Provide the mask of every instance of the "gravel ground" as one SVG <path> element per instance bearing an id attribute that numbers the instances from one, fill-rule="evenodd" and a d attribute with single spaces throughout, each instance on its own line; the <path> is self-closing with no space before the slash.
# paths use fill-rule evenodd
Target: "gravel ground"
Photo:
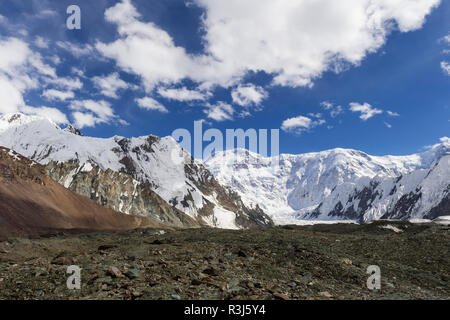
<path id="1" fill-rule="evenodd" d="M 261 300 L 274 299 L 293 300 L 338 299 L 450 299 L 450 227 L 434 224 L 413 224 L 402 222 L 376 222 L 368 225 L 341 224 L 308 226 L 289 226 L 239 231 L 212 229 L 193 229 L 165 231 L 152 229 L 107 233 L 73 234 L 57 233 L 31 239 L 17 239 L 0 242 L 0 299 L 173 299 L 180 300 L 217 299 L 242 299 Z M 66 280 L 70 275 L 66 273 L 68 265 L 78 265 L 81 269 L 81 290 L 67 290 Z M 381 272 L 381 290 L 368 290 L 366 282 L 369 276 L 366 272 L 369 265 L 379 265 Z"/>

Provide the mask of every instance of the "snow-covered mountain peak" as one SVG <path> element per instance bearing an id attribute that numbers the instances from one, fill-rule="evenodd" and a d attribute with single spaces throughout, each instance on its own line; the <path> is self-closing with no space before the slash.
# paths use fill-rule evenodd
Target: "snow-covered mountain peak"
<path id="1" fill-rule="evenodd" d="M 47 127 L 56 129 L 61 131 L 61 129 L 56 123 L 49 119 L 41 116 L 37 116 L 27 115 L 20 113 L 14 113 L 10 114 L 0 115 L 0 133 L 12 128 L 17 127 L 21 127 L 30 125 L 34 125 L 43 128 Z"/>
<path id="2" fill-rule="evenodd" d="M 434 145 L 429 147 L 428 150 L 420 154 L 421 159 L 424 167 L 430 167 L 437 162 L 442 158 L 448 155 L 450 155 L 450 138 L 446 137 L 444 137 L 440 139 L 440 143 Z"/>
<path id="3" fill-rule="evenodd" d="M 90 161 L 103 169 L 130 174 L 137 181 L 150 184 L 151 188 L 166 201 L 193 218 L 199 218 L 214 226 L 230 228 L 237 227 L 236 221 L 248 221 L 248 216 L 258 223 L 267 220 L 261 210 L 269 214 L 278 223 L 291 222 L 295 219 L 352 219 L 367 220 L 393 216 L 402 218 L 439 215 L 447 205 L 446 198 L 450 192 L 449 180 L 450 138 L 442 138 L 440 143 L 430 147 L 425 152 L 404 156 L 373 156 L 361 151 L 341 148 L 295 155 L 286 153 L 275 157 L 265 157 L 245 149 L 229 150 L 217 153 L 205 161 L 196 160 L 171 137 L 144 136 L 135 138 L 114 137 L 105 139 L 81 136 L 69 130 L 63 130 L 50 120 L 40 117 L 15 114 L 0 117 L 0 144 L 42 164 L 54 161 L 86 163 Z M 229 207 L 230 199 L 234 208 Z"/>
<path id="4" fill-rule="evenodd" d="M 68 125 L 64 128 L 64 131 L 71 133 L 76 135 L 83 136 L 83 135 L 79 129 L 75 127 L 70 124 Z"/>
<path id="5" fill-rule="evenodd" d="M 333 207 L 341 206 L 350 213 L 344 206 L 358 192 L 363 192 L 365 188 L 371 189 L 376 184 L 387 179 L 395 180 L 400 177 L 415 172 L 409 179 L 408 185 L 417 185 L 430 169 L 444 157 L 449 154 L 449 141 L 441 138 L 441 143 L 432 147 L 425 152 L 406 156 L 373 156 L 357 150 L 339 148 L 317 152 L 296 155 L 290 154 L 282 154 L 276 158 L 265 157 L 248 151 L 238 150 L 230 150 L 217 154 L 205 161 L 205 166 L 213 173 L 220 183 L 236 190 L 247 205 L 258 204 L 274 218 L 275 222 L 282 223 L 286 221 L 292 221 L 292 217 L 316 217 L 320 212 L 322 218 L 327 218 L 327 214 L 331 212 L 341 212 Z M 380 213 L 387 208 L 379 208 L 379 212 L 371 216 L 380 218 Z M 361 205 L 360 211 L 367 209 L 367 205 Z M 385 195 L 392 190 L 383 190 Z M 410 189 L 399 186 L 403 190 Z M 355 217 L 359 214 L 351 212 Z M 341 215 L 334 218 L 341 219 Z"/>
<path id="6" fill-rule="evenodd" d="M 92 162 L 105 171 L 110 170 L 128 174 L 141 183 L 149 185 L 151 189 L 167 202 L 191 217 L 211 226 L 227 228 L 237 228 L 271 224 L 270 219 L 258 208 L 251 209 L 244 206 L 238 196 L 230 193 L 229 190 L 219 184 L 201 162 L 196 160 L 187 152 L 171 137 L 160 138 L 152 135 L 133 138 L 127 138 L 116 136 L 109 138 L 95 138 L 78 135 L 70 130 L 63 130 L 47 118 L 21 115 L 7 115 L 0 118 L 0 145 L 7 147 L 35 161 L 45 165 L 52 161 L 59 162 L 77 162 L 81 164 Z"/>

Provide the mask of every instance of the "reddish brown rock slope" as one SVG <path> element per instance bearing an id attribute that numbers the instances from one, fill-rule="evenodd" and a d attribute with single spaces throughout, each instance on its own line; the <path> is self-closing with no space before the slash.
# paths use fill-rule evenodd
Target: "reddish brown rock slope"
<path id="1" fill-rule="evenodd" d="M 72 230 L 76 229 L 91 230 L 120 230 L 144 227 L 161 227 L 152 219 L 121 214 L 101 206 L 87 198 L 76 194 L 55 182 L 47 175 L 44 167 L 6 148 L 0 147 L 0 237 L 20 236 L 40 234 L 54 230 Z"/>

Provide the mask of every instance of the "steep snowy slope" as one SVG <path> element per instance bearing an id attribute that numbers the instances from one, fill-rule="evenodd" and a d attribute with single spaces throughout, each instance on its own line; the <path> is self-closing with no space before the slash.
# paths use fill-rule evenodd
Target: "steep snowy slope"
<path id="1" fill-rule="evenodd" d="M 108 139 L 85 137 L 80 135 L 73 129 L 63 130 L 48 119 L 20 114 L 13 114 L 0 117 L 0 145 L 10 148 L 42 164 L 46 164 L 53 160 L 62 162 L 75 161 L 82 164 L 90 161 L 96 164 L 103 170 L 110 169 L 114 171 L 127 173 L 142 183 L 148 183 L 155 192 L 166 201 L 196 220 L 200 219 L 211 226 L 226 228 L 236 228 L 266 225 L 271 225 L 273 221 L 258 208 L 250 209 L 244 206 L 239 197 L 220 185 L 204 166 L 180 147 L 172 137 L 161 138 L 154 136 L 148 136 L 130 139 L 116 136 Z"/>
<path id="2" fill-rule="evenodd" d="M 339 219 L 368 220 L 380 218 L 388 213 L 394 202 L 421 184 L 433 166 L 450 153 L 450 146 L 448 142 L 443 142 L 424 153 L 407 156 L 387 156 L 381 157 L 371 156 L 359 151 L 340 149 L 297 155 L 280 155 L 278 159 L 265 158 L 245 150 L 236 150 L 219 153 L 206 161 L 205 165 L 223 185 L 229 186 L 238 192 L 246 205 L 258 204 L 278 223 L 291 222 L 295 219 Z M 383 201 L 379 201 L 376 208 L 368 206 L 372 204 L 372 199 L 367 199 L 369 191 L 376 193 L 383 193 Z M 439 164 L 440 176 L 444 181 L 450 181 L 447 162 L 443 161 Z M 386 199 L 395 181 L 403 175 L 407 175 L 395 194 Z M 440 190 L 446 187 L 444 183 L 428 179 L 427 183 L 438 189 L 439 197 L 444 197 Z M 429 208 L 425 206 L 404 217 L 419 217 L 428 213 Z M 279 166 L 273 166 L 274 160 L 279 160 Z M 384 188 L 383 191 L 376 188 Z"/>
<path id="3" fill-rule="evenodd" d="M 395 178 L 377 177 L 365 184 L 360 184 L 345 183 L 339 186 L 328 196 L 324 200 L 314 212 L 305 215 L 310 218 L 323 219 L 327 217 L 348 218 L 366 222 L 377 219 L 432 219 L 450 212 L 450 155 L 441 157 L 430 169 L 418 169 L 407 174 Z"/>

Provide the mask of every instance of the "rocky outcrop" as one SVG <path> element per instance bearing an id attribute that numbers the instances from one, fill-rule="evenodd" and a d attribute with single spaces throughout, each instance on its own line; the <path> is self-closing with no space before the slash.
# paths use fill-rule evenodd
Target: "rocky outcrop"
<path id="1" fill-rule="evenodd" d="M 215 196 L 220 206 L 225 209 L 236 214 L 236 224 L 244 228 L 259 226 L 272 225 L 270 218 L 258 207 L 252 209 L 245 206 L 239 196 L 234 192 L 221 186 L 207 170 L 194 163 L 186 165 L 185 169 L 188 176 L 199 176 L 201 179 L 191 182 L 205 194 L 204 205 L 200 211 L 198 217 L 194 219 L 175 207 L 178 203 L 169 204 L 152 190 L 151 184 L 147 181 L 142 183 L 133 178 L 130 174 L 123 172 L 116 172 L 109 169 L 105 171 L 92 162 L 81 164 L 77 162 L 58 162 L 52 161 L 46 167 L 48 175 L 57 182 L 76 193 L 88 197 L 100 205 L 122 213 L 139 216 L 149 217 L 167 226 L 190 228 L 208 225 L 207 221 L 214 220 L 214 208 L 217 206 L 206 198 Z M 187 206 L 192 199 L 187 195 L 180 205 Z"/>
<path id="2" fill-rule="evenodd" d="M 120 172 L 116 172 L 109 169 L 105 171 L 101 169 L 93 163 L 89 162 L 82 164 L 75 162 L 56 162 L 52 161 L 46 167 L 48 175 L 57 182 L 76 193 L 88 197 L 92 200 L 101 205 L 116 211 L 131 215 L 149 217 L 162 224 L 175 227 L 198 227 L 206 223 L 200 219 L 197 221 L 188 216 L 181 211 L 170 205 L 154 192 L 152 191 L 148 182 L 141 183 L 128 174 Z"/>
<path id="3" fill-rule="evenodd" d="M 246 228 L 268 226 L 273 226 L 273 220 L 257 205 L 252 208 L 244 204 L 238 193 L 229 188 L 222 186 L 208 170 L 203 165 L 196 162 L 191 157 L 191 162 L 185 165 L 185 172 L 187 177 L 198 177 L 198 179 L 191 179 L 191 181 L 201 192 L 207 196 L 212 196 L 221 207 L 236 214 L 236 224 L 242 228 Z M 203 198 L 204 201 L 208 202 L 207 198 Z"/>
<path id="4" fill-rule="evenodd" d="M 80 130 L 69 124 L 68 126 L 63 130 L 76 135 L 83 136 L 83 135 Z"/>

